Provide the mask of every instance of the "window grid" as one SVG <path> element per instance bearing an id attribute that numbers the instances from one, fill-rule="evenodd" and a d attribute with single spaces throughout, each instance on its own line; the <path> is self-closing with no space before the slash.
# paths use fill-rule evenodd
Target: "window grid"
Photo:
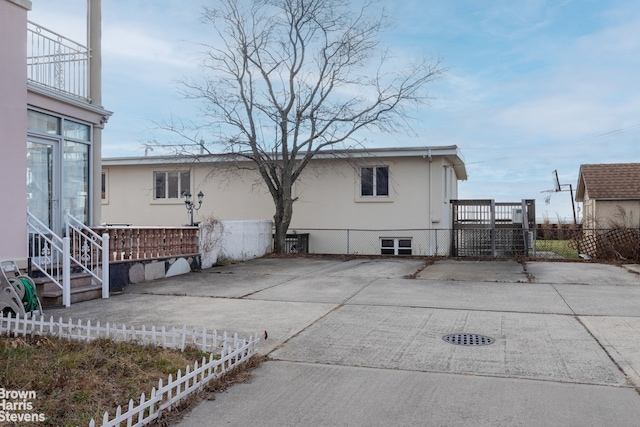
<path id="1" fill-rule="evenodd" d="M 388 166 L 372 166 L 361 168 L 361 172 L 360 176 L 361 180 L 361 190 L 360 195 L 364 197 L 370 196 L 377 197 L 389 195 L 388 183 L 389 179 L 389 170 Z"/>
<path id="2" fill-rule="evenodd" d="M 380 238 L 381 255 L 412 255 L 412 238 Z"/>
<path id="3" fill-rule="evenodd" d="M 154 199 L 180 199 L 186 191 L 190 191 L 190 171 L 174 171 L 170 172 L 164 171 L 156 171 L 154 174 Z"/>

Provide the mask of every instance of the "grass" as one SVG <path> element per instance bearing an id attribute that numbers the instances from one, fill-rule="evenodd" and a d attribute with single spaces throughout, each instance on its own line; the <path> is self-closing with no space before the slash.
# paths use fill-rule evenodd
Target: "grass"
<path id="1" fill-rule="evenodd" d="M 552 252 L 565 258 L 578 259 L 578 251 L 574 249 L 569 246 L 570 240 L 546 240 L 536 239 L 536 252 Z"/>
<path id="2" fill-rule="evenodd" d="M 37 425 L 56 426 L 77 426 L 88 425 L 91 419 L 101 421 L 105 411 L 113 416 L 118 405 L 125 407 L 131 398 L 137 404 L 142 393 L 148 396 L 152 388 L 157 387 L 160 377 L 166 382 L 167 377 L 203 358 L 206 354 L 194 348 L 187 348 L 184 352 L 152 346 L 145 346 L 102 339 L 86 343 L 41 336 L 11 337 L 1 336 L 0 341 L 0 386 L 6 390 L 36 391 L 37 398 L 32 402 L 33 408 L 28 412 L 45 414 L 46 421 Z M 213 385 L 214 388 L 224 388 L 224 384 L 234 380 L 234 373 Z"/>

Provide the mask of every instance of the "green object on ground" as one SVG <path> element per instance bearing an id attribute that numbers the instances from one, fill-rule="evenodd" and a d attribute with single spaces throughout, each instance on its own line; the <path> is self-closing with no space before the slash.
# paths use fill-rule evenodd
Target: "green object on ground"
<path id="1" fill-rule="evenodd" d="M 30 312 L 38 308 L 38 298 L 36 289 L 28 279 L 23 277 L 19 277 L 13 284 L 19 289 L 24 289 L 24 294 L 22 298 L 22 301 L 26 312 Z"/>

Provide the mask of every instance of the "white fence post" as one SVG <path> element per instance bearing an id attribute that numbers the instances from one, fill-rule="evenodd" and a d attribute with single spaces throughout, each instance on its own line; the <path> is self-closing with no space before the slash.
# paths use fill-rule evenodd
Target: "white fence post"
<path id="1" fill-rule="evenodd" d="M 102 236 L 102 298 L 105 299 L 109 298 L 110 283 L 109 272 L 109 237 L 108 233 L 103 233 Z"/>
<path id="2" fill-rule="evenodd" d="M 62 281 L 63 289 L 63 305 L 66 307 L 70 307 L 71 303 L 71 296 L 70 269 L 71 271 L 70 262 L 70 236 L 63 237 L 63 260 L 62 273 L 63 277 Z"/>

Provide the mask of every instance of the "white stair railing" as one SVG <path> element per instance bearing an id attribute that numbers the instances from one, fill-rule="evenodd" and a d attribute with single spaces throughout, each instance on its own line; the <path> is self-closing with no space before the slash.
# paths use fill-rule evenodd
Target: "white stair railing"
<path id="1" fill-rule="evenodd" d="M 68 308 L 71 304 L 70 281 L 70 241 L 69 237 L 62 238 L 56 234 L 49 228 L 32 214 L 27 211 L 28 253 L 32 267 L 38 270 L 54 284 L 62 290 L 63 305 Z"/>
<path id="2" fill-rule="evenodd" d="M 106 233 L 99 235 L 80 221 L 67 212 L 65 216 L 66 231 L 66 235 L 70 240 L 70 258 L 76 264 L 85 272 L 91 275 L 93 282 L 101 285 L 102 289 L 102 298 L 109 298 L 109 235 Z"/>

